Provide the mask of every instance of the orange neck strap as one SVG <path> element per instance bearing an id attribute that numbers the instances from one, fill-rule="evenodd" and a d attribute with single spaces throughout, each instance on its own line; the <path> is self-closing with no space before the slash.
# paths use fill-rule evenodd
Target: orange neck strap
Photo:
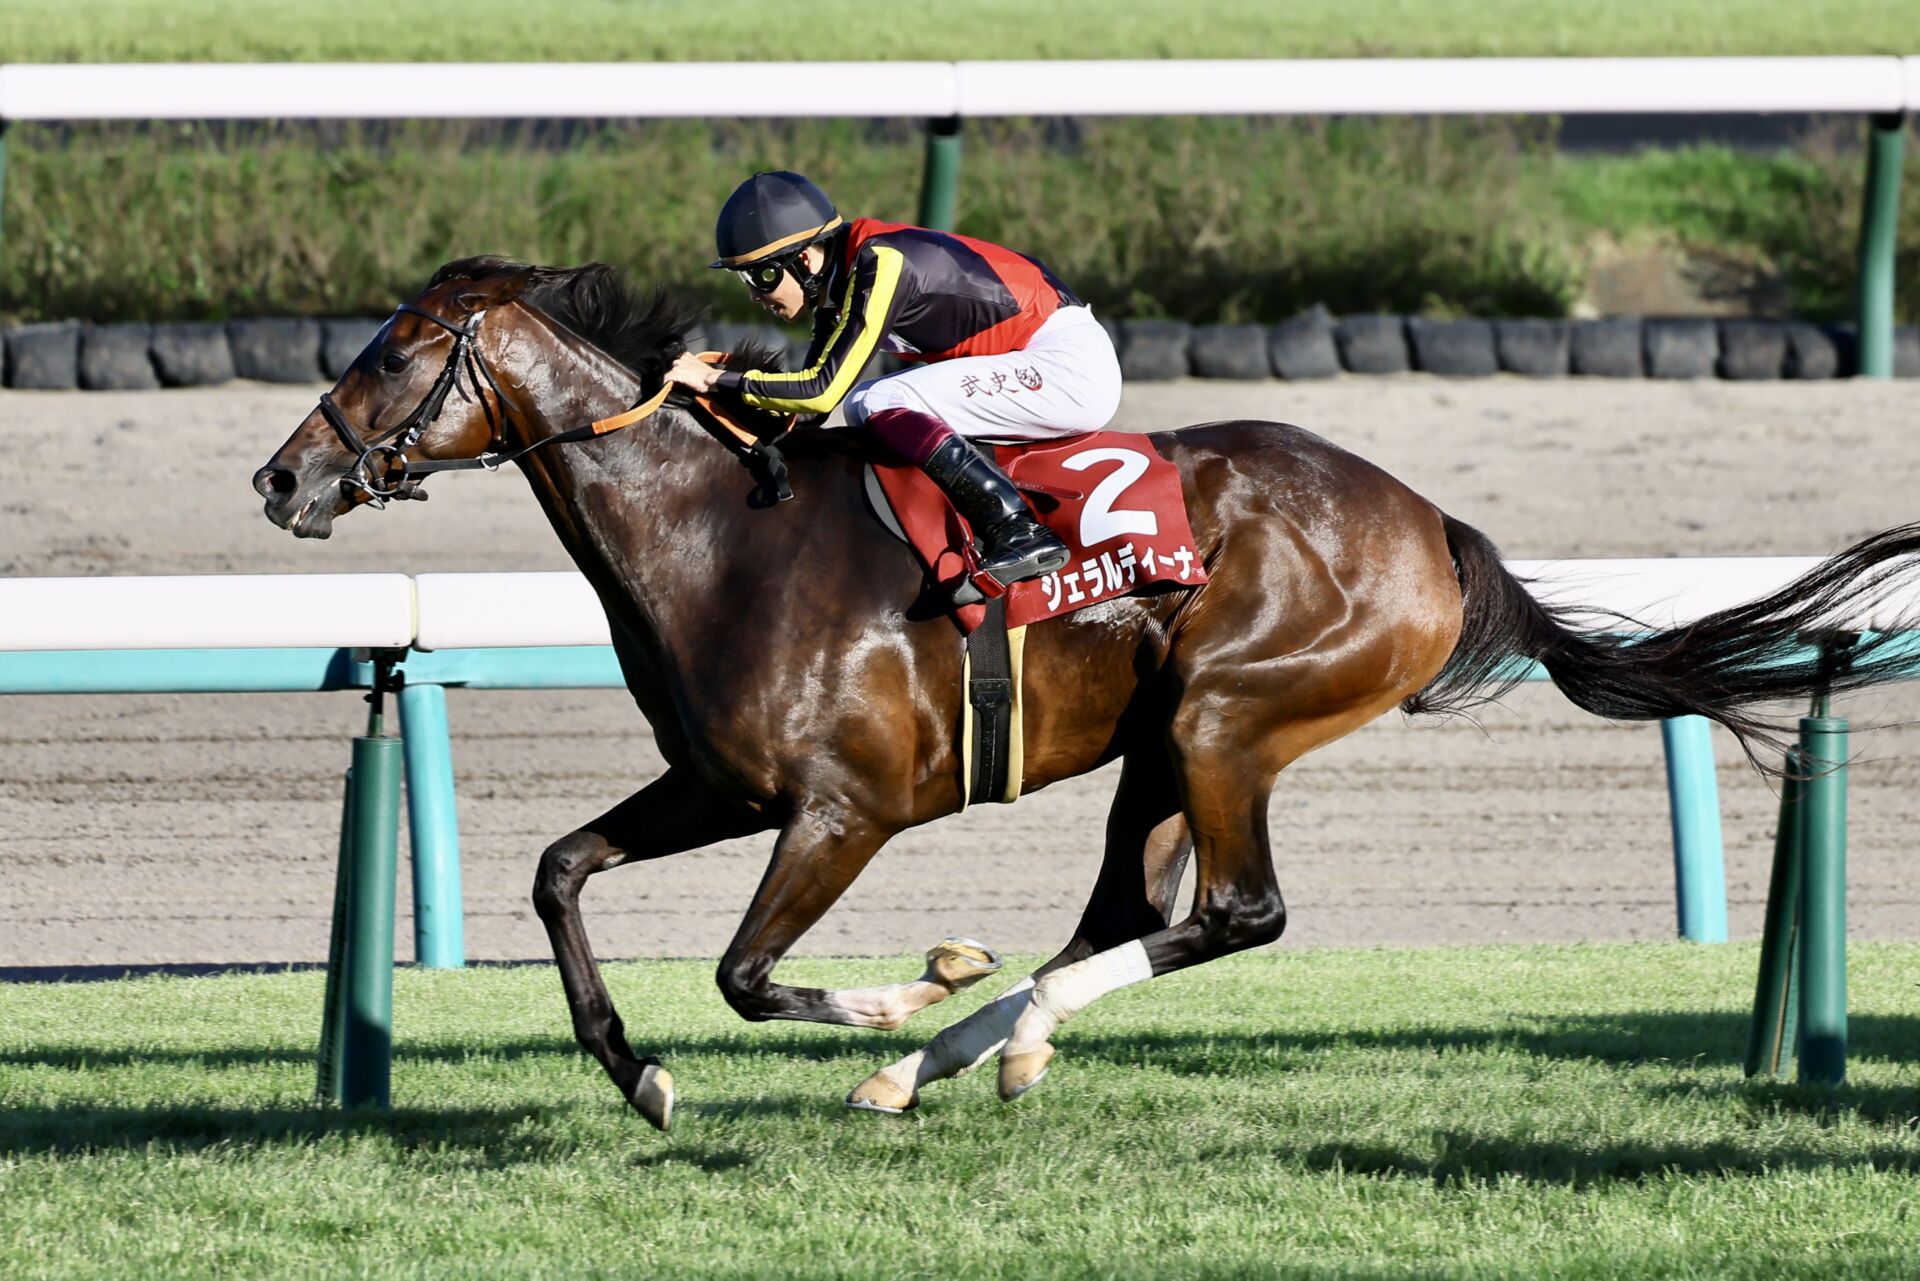
<path id="1" fill-rule="evenodd" d="M 653 396 L 640 404 L 622 413 L 592 422 L 590 426 L 593 436 L 599 436 L 631 426 L 646 419 L 664 404 L 674 385 L 668 382 Z"/>

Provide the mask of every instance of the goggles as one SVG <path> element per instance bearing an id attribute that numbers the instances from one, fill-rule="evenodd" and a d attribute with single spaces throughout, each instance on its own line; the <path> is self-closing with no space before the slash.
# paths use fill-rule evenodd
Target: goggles
<path id="1" fill-rule="evenodd" d="M 772 293 L 779 287 L 788 270 L 787 260 L 783 258 L 769 260 L 740 269 L 736 273 L 753 293 L 764 295 Z"/>

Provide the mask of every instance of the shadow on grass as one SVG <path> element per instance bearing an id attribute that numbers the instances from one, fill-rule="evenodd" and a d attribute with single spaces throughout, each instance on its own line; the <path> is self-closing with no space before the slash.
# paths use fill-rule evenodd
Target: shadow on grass
<path id="1" fill-rule="evenodd" d="M 1211 1076 L 1251 1070 L 1284 1071 L 1310 1066 L 1285 1060 L 1330 1051 L 1375 1049 L 1429 1051 L 1435 1054 L 1507 1052 L 1538 1058 L 1631 1065 L 1667 1061 L 1719 1067 L 1743 1062 L 1750 1019 L 1745 1013 L 1694 1011 L 1632 1011 L 1584 1016 L 1512 1016 L 1535 1026 L 1450 1027 L 1420 1026 L 1299 1033 L 1198 1032 L 1117 1034 L 1064 1032 L 1059 1041 L 1061 1052 L 1126 1065 L 1148 1066 L 1182 1075 Z M 1849 1024 L 1849 1053 L 1854 1059 L 1873 1057 L 1905 1062 L 1920 1062 L 1920 1015 L 1853 1015 Z"/>
<path id="2" fill-rule="evenodd" d="M 631 1163 L 635 1169 L 655 1169 L 679 1165 L 690 1165 L 709 1173 L 724 1173 L 753 1166 L 757 1162 L 753 1156 L 737 1149 L 707 1151 L 681 1146 L 675 1146 L 663 1150 L 642 1152 L 634 1157 Z"/>
<path id="3" fill-rule="evenodd" d="M 701 1056 L 784 1059 L 826 1062 L 850 1057 L 862 1061 L 875 1055 L 896 1057 L 923 1044 L 926 1037 L 905 1033 L 876 1034 L 853 1028 L 822 1028 L 787 1032 L 752 1032 L 684 1038 L 653 1046 L 634 1036 L 639 1051 L 668 1059 Z M 97 1046 L 55 1045 L 0 1051 L 0 1065 L 48 1066 L 78 1071 L 161 1065 L 216 1069 L 273 1064 L 312 1064 L 318 1043 L 236 1046 L 214 1050 L 154 1048 L 124 1049 Z M 406 1041 L 403 1034 L 392 1051 L 397 1073 L 409 1062 L 449 1063 L 511 1061 L 538 1058 L 572 1058 L 583 1054 L 571 1036 L 532 1037 L 488 1043 Z"/>
<path id="4" fill-rule="evenodd" d="M 1836 1087 L 1800 1085 L 1792 1081 L 1759 1079 L 1736 1085 L 1706 1084 L 1653 1086 L 1644 1091 L 1653 1098 L 1687 1097 L 1731 1101 L 1755 1121 L 1765 1121 L 1787 1114 L 1821 1117 L 1849 1114 L 1872 1123 L 1920 1127 L 1920 1085 L 1881 1086 L 1846 1083 Z"/>
<path id="5" fill-rule="evenodd" d="M 1582 1016 L 1512 1016 L 1528 1026 L 1422 1026 L 1301 1032 L 1188 1031 L 1107 1033 L 1070 1027 L 1060 1038 L 1061 1051 L 1091 1061 L 1151 1067 L 1180 1075 L 1213 1076 L 1232 1072 L 1297 1070 L 1309 1065 L 1286 1060 L 1332 1051 L 1407 1050 L 1452 1053 L 1513 1053 L 1536 1058 L 1631 1065 L 1666 1061 L 1717 1067 L 1742 1062 L 1750 1022 L 1746 1013 L 1693 1011 L 1626 1011 Z M 918 1047 L 933 1033 L 929 1030 L 882 1033 L 835 1027 L 752 1030 L 672 1039 L 655 1044 L 635 1035 L 638 1049 L 669 1059 L 693 1057 L 878 1062 Z M 37 1065 L 84 1071 L 159 1064 L 208 1068 L 312 1062 L 313 1044 L 280 1044 L 207 1050 L 56 1045 L 0 1051 L 0 1065 Z M 402 1038 L 393 1050 L 397 1071 L 409 1062 L 456 1063 L 575 1057 L 581 1053 L 570 1035 L 559 1034 L 491 1042 L 415 1042 Z M 1855 1015 L 1849 1022 L 1850 1056 L 1920 1063 L 1920 1015 Z"/>
<path id="6" fill-rule="evenodd" d="M 341 1110 L 318 1105 L 235 1108 L 202 1105 L 135 1107 L 65 1105 L 12 1107 L 0 1115 L 0 1154 L 82 1155 L 115 1150 L 153 1150 L 173 1154 L 218 1148 L 236 1150 L 316 1146 L 332 1141 L 377 1137 L 400 1151 L 451 1150 L 466 1153 L 490 1167 L 550 1159 L 574 1146 L 574 1140 L 556 1137 L 553 1125 L 539 1124 L 547 1114 L 540 1108 Z"/>
<path id="7" fill-rule="evenodd" d="M 1334 1143 L 1272 1153 L 1281 1163 L 1297 1162 L 1314 1171 L 1428 1180 L 1441 1187 L 1487 1185 L 1514 1180 L 1579 1188 L 1649 1180 L 1668 1175 L 1722 1177 L 1757 1176 L 1785 1171 L 1870 1170 L 1920 1173 L 1920 1153 L 1896 1140 L 1858 1145 L 1843 1155 L 1795 1145 L 1742 1147 L 1729 1142 L 1653 1142 L 1600 1138 L 1584 1144 L 1443 1130 L 1430 1136 L 1431 1151 L 1380 1144 Z"/>

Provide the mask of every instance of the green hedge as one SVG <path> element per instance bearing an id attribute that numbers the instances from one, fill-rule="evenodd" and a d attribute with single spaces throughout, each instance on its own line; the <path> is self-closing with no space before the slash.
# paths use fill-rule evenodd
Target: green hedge
<path id="1" fill-rule="evenodd" d="M 1195 321 L 1274 320 L 1320 302 L 1336 310 L 1493 315 L 1562 315 L 1581 294 L 1590 240 L 1600 230 L 1708 247 L 1777 270 L 1792 309 L 1813 316 L 1844 314 L 1851 290 L 1861 171 L 1858 151 L 1828 140 L 1768 158 L 1703 148 L 1629 158 L 1574 159 L 1557 154 L 1546 122 L 1163 120 L 971 122 L 962 165 L 960 228 L 1040 255 L 1108 315 L 1166 315 Z M 923 146 L 916 122 L 664 123 L 603 126 L 16 126 L 10 136 L 0 260 L 0 312 L 12 319 L 149 320 L 385 312 L 448 258 L 489 251 L 552 264 L 604 258 L 698 294 L 724 316 L 748 314 L 734 281 L 706 270 L 713 214 L 735 182 L 758 167 L 799 167 L 823 183 L 845 210 L 910 221 L 915 210 Z M 1920 311 L 1920 182 L 1908 181 L 1903 215 L 1900 303 L 1906 319 Z"/>

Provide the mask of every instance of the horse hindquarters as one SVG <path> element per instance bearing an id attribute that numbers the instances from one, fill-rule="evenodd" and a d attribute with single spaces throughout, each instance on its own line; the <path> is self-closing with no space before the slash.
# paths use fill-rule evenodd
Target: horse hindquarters
<path id="1" fill-rule="evenodd" d="M 1287 918 L 1269 847 L 1268 798 L 1278 773 L 1300 756 L 1363 725 L 1409 696 L 1442 668 L 1460 633 L 1460 596 L 1437 510 L 1396 484 L 1367 488 L 1383 472 L 1347 477 L 1355 490 L 1319 498 L 1334 514 L 1315 529 L 1287 519 L 1284 504 L 1255 497 L 1222 522 L 1218 550 L 1208 566 L 1211 579 L 1177 621 L 1168 659 L 1169 688 L 1179 691 L 1168 727 L 1172 764 L 1197 869 L 1194 909 L 1183 921 L 1064 968 L 1040 981 L 1002 1056 L 1002 1097 L 1014 1098 L 1040 1080 L 1053 1053 L 1049 1038 L 1057 1027 L 1105 992 L 1278 939 Z M 1320 551 L 1335 546 L 1337 561 Z"/>

